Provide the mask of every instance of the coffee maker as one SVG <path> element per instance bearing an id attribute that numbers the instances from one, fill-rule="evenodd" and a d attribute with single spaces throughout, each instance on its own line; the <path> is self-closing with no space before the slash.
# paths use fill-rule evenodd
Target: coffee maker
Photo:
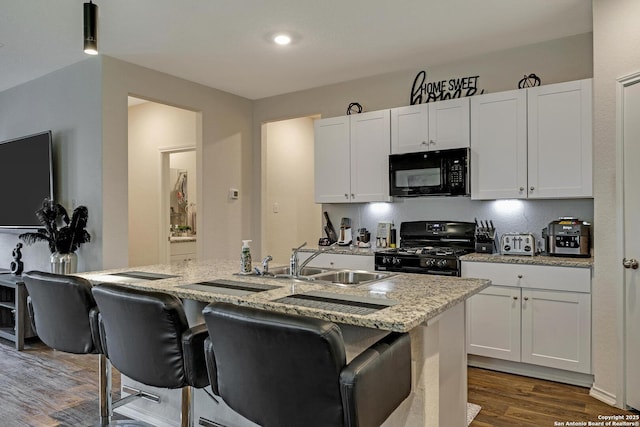
<path id="1" fill-rule="evenodd" d="M 377 226 L 376 241 L 376 247 L 381 248 L 385 248 L 390 247 L 391 243 L 391 237 L 392 222 L 379 222 Z"/>
<path id="2" fill-rule="evenodd" d="M 340 246 L 347 246 L 351 244 L 353 240 L 352 233 L 351 222 L 350 218 L 342 217 L 341 221 L 339 233 L 338 244 Z"/>

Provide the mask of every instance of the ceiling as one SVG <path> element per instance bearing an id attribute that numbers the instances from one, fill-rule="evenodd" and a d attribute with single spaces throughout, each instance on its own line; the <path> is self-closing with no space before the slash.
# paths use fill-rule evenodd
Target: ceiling
<path id="1" fill-rule="evenodd" d="M 256 99 L 399 70 L 421 69 L 471 56 L 592 31 L 591 0 L 219 0 L 93 0 L 99 7 L 99 50 L 103 54 L 252 99 Z M 0 0 L 0 92 L 87 58 L 82 49 L 83 27 L 82 0 Z M 281 47 L 270 41 L 270 36 L 282 30 L 293 34 L 293 44 Z"/>

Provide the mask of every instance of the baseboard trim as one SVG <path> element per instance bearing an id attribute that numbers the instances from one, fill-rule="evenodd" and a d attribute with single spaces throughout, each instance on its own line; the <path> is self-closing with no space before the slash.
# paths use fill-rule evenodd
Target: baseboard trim
<path id="1" fill-rule="evenodd" d="M 609 392 L 599 388 L 594 385 L 590 389 L 589 394 L 590 396 L 607 404 L 616 407 L 617 403 L 617 398 L 615 394 Z"/>
<path id="2" fill-rule="evenodd" d="M 593 387 L 594 379 L 593 375 L 540 366 L 519 362 L 515 362 L 473 355 L 468 355 L 468 366 L 492 370 L 558 382 L 589 388 Z"/>

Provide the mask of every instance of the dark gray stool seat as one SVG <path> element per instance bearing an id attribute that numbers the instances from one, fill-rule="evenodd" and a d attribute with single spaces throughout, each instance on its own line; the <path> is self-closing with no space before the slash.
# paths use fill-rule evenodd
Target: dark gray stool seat
<path id="1" fill-rule="evenodd" d="M 205 345 L 208 369 L 212 379 L 212 388 L 233 410 L 263 427 L 379 426 L 409 394 L 411 389 L 411 352 L 409 334 L 392 333 L 367 349 L 347 365 L 342 335 L 338 326 L 330 322 L 299 316 L 271 312 L 224 303 L 214 303 L 207 306 L 203 312 L 210 336 Z"/>
<path id="2" fill-rule="evenodd" d="M 114 366 L 123 374 L 138 382 L 155 387 L 174 389 L 182 389 L 182 426 L 192 425 L 191 414 L 191 387 L 202 388 L 210 384 L 204 357 L 204 341 L 207 336 L 206 326 L 202 324 L 190 328 L 188 324 L 182 303 L 177 297 L 164 293 L 141 290 L 114 284 L 101 284 L 91 289 L 100 311 L 100 327 L 103 351 Z"/>
<path id="3" fill-rule="evenodd" d="M 98 354 L 100 379 L 99 384 L 99 398 L 100 420 L 101 425 L 109 422 L 111 397 L 110 392 L 110 383 L 106 377 L 109 371 L 108 364 L 102 352 L 101 342 L 98 327 L 98 312 L 96 304 L 91 292 L 91 285 L 89 281 L 79 277 L 36 271 L 30 271 L 22 275 L 28 294 L 27 305 L 33 328 L 42 342 L 52 349 L 69 353 L 80 354 Z"/>

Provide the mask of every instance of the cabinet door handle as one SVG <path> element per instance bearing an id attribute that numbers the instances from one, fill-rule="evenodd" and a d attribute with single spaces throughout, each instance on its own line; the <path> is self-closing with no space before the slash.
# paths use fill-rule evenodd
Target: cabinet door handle
<path id="1" fill-rule="evenodd" d="M 524 297 L 524 299 L 523 297 L 524 301 L 528 301 L 529 299 L 529 297 Z"/>
<path id="2" fill-rule="evenodd" d="M 511 297 L 514 299 L 512 300 L 518 300 L 518 297 L 516 296 Z"/>
<path id="3" fill-rule="evenodd" d="M 351 199 L 354 199 L 355 197 L 354 193 L 351 193 Z"/>
<path id="4" fill-rule="evenodd" d="M 533 192 L 535 188 L 534 186 L 531 186 L 530 189 L 531 192 Z"/>
<path id="5" fill-rule="evenodd" d="M 522 279 L 523 277 L 523 275 L 521 274 L 519 274 L 517 275 L 518 279 Z"/>
<path id="6" fill-rule="evenodd" d="M 349 198 L 348 193 L 345 193 L 344 195 L 347 200 Z"/>
<path id="7" fill-rule="evenodd" d="M 430 139 L 429 144 L 431 144 L 435 145 L 437 143 L 433 140 L 431 140 Z"/>
<path id="8" fill-rule="evenodd" d="M 426 141 L 422 141 L 421 144 L 422 145 L 427 145 L 427 142 Z"/>
<path id="9" fill-rule="evenodd" d="M 525 190 L 525 188 L 521 186 L 519 189 L 520 193 L 521 192 Z"/>

